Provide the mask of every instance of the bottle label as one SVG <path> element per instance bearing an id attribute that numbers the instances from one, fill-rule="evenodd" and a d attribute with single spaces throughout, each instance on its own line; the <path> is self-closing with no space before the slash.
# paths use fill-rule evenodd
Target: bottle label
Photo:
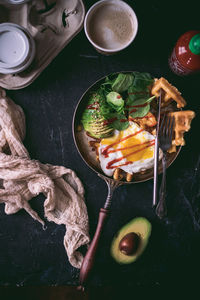
<path id="1" fill-rule="evenodd" d="M 178 75 L 187 75 L 193 72 L 193 71 L 186 68 L 182 66 L 178 60 L 175 52 L 175 48 L 174 48 L 171 55 L 169 59 L 169 65 L 173 72 Z"/>

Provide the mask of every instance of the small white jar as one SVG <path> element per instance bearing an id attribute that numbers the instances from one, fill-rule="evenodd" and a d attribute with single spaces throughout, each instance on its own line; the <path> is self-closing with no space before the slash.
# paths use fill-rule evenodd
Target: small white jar
<path id="1" fill-rule="evenodd" d="M 0 26 L 0 73 L 5 74 L 11 74 L 18 73 L 26 69 L 32 62 L 35 55 L 35 43 L 33 38 L 27 30 L 23 27 L 13 23 L 2 23 Z"/>

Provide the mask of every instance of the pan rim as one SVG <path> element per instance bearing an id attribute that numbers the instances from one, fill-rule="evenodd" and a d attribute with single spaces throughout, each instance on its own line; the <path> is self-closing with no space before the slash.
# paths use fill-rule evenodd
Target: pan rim
<path id="1" fill-rule="evenodd" d="M 74 143 L 79 154 L 82 159 L 87 166 L 92 170 L 100 177 L 101 177 L 105 180 L 111 180 L 115 182 L 119 182 L 120 184 L 124 184 L 128 185 L 133 184 L 145 182 L 153 179 L 153 174 L 151 177 L 142 179 L 141 180 L 133 181 L 129 182 L 120 180 L 115 180 L 115 179 L 104 174 L 102 170 L 102 172 L 98 171 L 88 162 L 87 161 L 82 154 L 77 143 L 77 141 L 75 131 L 75 123 L 77 112 L 79 108 L 81 103 L 85 96 L 92 88 L 94 86 L 107 77 L 111 75 L 113 75 L 121 73 L 130 73 L 135 72 L 130 70 L 131 71 L 121 71 L 113 72 L 103 76 L 95 81 L 94 83 L 89 86 L 81 96 L 78 101 L 75 108 L 72 121 L 72 131 Z M 178 156 L 182 148 L 180 145 L 176 153 L 176 154 L 172 160 L 167 167 L 167 169 L 172 165 Z M 162 174 L 162 170 L 160 173 L 159 171 L 159 175 Z"/>

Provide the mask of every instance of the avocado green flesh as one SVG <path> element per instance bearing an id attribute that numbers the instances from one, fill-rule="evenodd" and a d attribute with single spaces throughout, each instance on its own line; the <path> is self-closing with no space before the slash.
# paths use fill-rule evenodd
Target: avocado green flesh
<path id="1" fill-rule="evenodd" d="M 146 247 L 148 243 L 149 238 L 151 234 L 151 224 L 146 218 L 140 217 L 132 220 L 121 228 L 117 234 L 114 238 L 111 245 L 111 254 L 112 256 L 118 263 L 123 264 L 128 264 L 133 262 L 142 254 Z M 129 255 L 129 256 L 122 253 L 119 249 L 119 244 L 122 238 L 130 232 L 134 232 L 139 235 L 140 239 L 139 245 L 137 251 L 133 255 Z"/>
<path id="2" fill-rule="evenodd" d="M 104 125 L 104 121 L 106 120 L 101 119 L 97 120 L 97 119 L 94 121 L 92 120 L 85 122 L 84 121 L 82 122 L 85 130 L 92 136 L 96 137 L 97 138 L 102 138 L 107 137 L 111 135 L 113 131 L 113 129 L 106 125 Z"/>
<path id="3" fill-rule="evenodd" d="M 109 124 L 105 124 L 106 119 L 102 116 L 98 109 L 88 109 L 86 108 L 83 113 L 81 122 L 82 122 L 84 129 L 92 136 L 96 138 L 104 138 L 108 137 L 113 133 L 113 129 Z M 91 108 L 94 103 L 95 108 L 99 108 L 98 107 L 95 103 L 100 101 L 98 95 L 94 94 L 95 95 L 92 95 L 88 103 L 88 105 L 91 105 Z"/>

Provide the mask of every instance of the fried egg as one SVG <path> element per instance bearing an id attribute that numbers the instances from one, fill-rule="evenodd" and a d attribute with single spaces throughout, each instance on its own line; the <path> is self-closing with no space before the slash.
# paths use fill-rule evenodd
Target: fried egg
<path id="1" fill-rule="evenodd" d="M 113 136 L 109 138 L 105 138 L 101 140 L 99 147 L 99 159 L 101 167 L 104 173 L 109 176 L 112 176 L 116 168 L 119 168 L 130 174 L 136 173 L 153 167 L 154 163 L 154 159 L 155 137 L 150 133 L 146 131 L 141 128 L 134 122 L 130 122 L 129 127 L 125 130 L 121 131 L 115 130 Z M 160 159 L 162 155 L 162 151 L 160 149 L 159 157 Z"/>

